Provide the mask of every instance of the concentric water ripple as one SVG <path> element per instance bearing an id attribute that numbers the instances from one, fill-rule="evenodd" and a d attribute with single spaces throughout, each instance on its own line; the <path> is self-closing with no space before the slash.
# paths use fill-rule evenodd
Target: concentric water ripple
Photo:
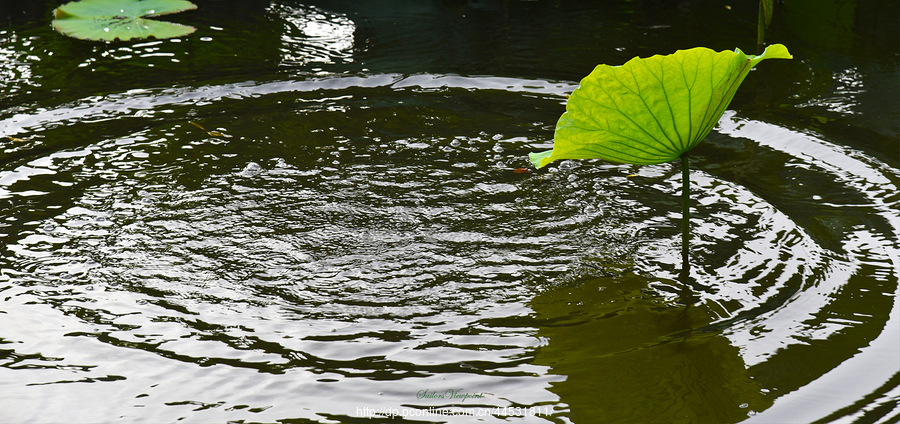
<path id="1" fill-rule="evenodd" d="M 359 407 L 534 407 L 561 423 L 592 402 L 597 393 L 572 393 L 587 367 L 621 381 L 616 390 L 649 397 L 656 386 L 677 391 L 722 380 L 665 361 L 659 349 L 697 349 L 693 360 L 719 360 L 733 382 L 713 410 L 728 421 L 758 414 L 762 423 L 805 412 L 814 421 L 872 393 L 888 404 L 898 399 L 883 370 L 891 367 L 898 332 L 896 172 L 874 159 L 816 137 L 728 112 L 717 130 L 692 157 L 693 286 L 699 301 L 689 309 L 680 304 L 680 171 L 674 163 L 643 167 L 567 161 L 542 172 L 521 172 L 527 152 L 548 147 L 547 111 L 556 111 L 574 83 L 441 75 L 372 75 L 135 91 L 88 98 L 56 106 L 7 112 L 0 130 L 23 139 L 0 174 L 1 230 L 7 253 L 0 259 L 3 327 L 0 381 L 12 390 L 0 402 L 15 422 L 66 414 L 79 423 L 114 417 L 147 422 L 306 419 L 340 422 L 360 416 Z M 630 385 L 625 374 L 638 364 L 646 370 L 681 373 L 683 384 Z M 433 402 L 415 397 L 418 391 L 452 388 L 489 394 L 473 402 Z M 57 134 L 105 125 L 76 146 L 55 144 Z M 604 413 L 635 418 L 644 412 L 608 408 Z M 821 384 L 819 378 L 843 381 L 854 377 L 852 387 Z M 878 361 L 879 371 L 859 368 L 864 361 Z M 447 422 L 469 422 L 472 417 L 444 417 Z M 803 360 L 828 354 L 828 361 Z"/>

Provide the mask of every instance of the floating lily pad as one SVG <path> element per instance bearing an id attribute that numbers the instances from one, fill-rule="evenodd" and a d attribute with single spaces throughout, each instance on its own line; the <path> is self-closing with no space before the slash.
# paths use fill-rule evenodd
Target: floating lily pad
<path id="1" fill-rule="evenodd" d="M 121 41 L 152 38 L 161 39 L 184 36 L 195 31 L 194 27 L 174 23 L 159 21 L 147 18 L 196 9 L 197 5 L 185 0 L 83 0 L 65 4 L 54 11 L 53 28 L 65 35 L 80 39 L 96 41 Z"/>

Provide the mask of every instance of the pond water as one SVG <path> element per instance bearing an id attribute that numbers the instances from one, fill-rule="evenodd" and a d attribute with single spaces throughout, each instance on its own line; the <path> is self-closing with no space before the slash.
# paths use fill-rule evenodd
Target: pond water
<path id="1" fill-rule="evenodd" d="M 786 44 L 795 59 L 764 62 L 750 74 L 715 130 L 691 154 L 691 296 L 681 295 L 680 163 L 640 167 L 596 161 L 565 161 L 537 171 L 528 164 L 527 153 L 548 149 L 567 96 L 594 66 L 699 46 L 755 52 L 757 5 L 716 2 L 413 1 L 196 1 L 199 9 L 165 18 L 199 28 L 182 39 L 105 44 L 74 40 L 53 32 L 48 23 L 55 1 L 0 6 L 0 159 L 0 421 L 16 423 L 179 422 L 550 422 L 561 423 L 896 422 L 900 417 L 900 304 L 898 298 L 900 207 L 899 4 L 869 0 L 794 0 L 778 5 L 766 40 Z"/>

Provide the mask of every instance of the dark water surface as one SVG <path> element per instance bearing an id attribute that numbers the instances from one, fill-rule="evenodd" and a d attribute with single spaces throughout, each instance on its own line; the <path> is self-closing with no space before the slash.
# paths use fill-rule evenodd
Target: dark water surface
<path id="1" fill-rule="evenodd" d="M 680 164 L 639 167 L 594 161 L 565 161 L 531 173 L 526 153 L 548 148 L 568 94 L 595 65 L 693 47 L 755 51 L 756 5 L 715 2 L 419 1 L 196 1 L 199 9 L 166 18 L 199 28 L 184 39 L 102 44 L 71 40 L 49 29 L 52 1 L 0 6 L 0 352 L 0 421 L 14 423 L 197 422 L 303 422 L 810 423 L 891 423 L 900 421 L 900 247 L 900 92 L 898 4 L 868 0 L 792 0 L 778 5 L 766 40 L 787 44 L 795 60 L 764 62 L 748 77 L 716 129 L 692 153 L 692 304 L 685 305 L 680 281 Z"/>

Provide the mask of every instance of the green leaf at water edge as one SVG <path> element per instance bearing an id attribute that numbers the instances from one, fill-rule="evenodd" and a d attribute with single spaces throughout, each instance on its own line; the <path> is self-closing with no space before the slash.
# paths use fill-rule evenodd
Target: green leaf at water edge
<path id="1" fill-rule="evenodd" d="M 702 47 L 678 51 L 673 54 L 631 59 L 622 66 L 599 65 L 584 79 L 570 97 L 564 114 L 560 118 L 555 129 L 553 150 L 530 154 L 531 160 L 538 169 L 557 159 L 604 159 L 615 162 L 637 164 L 658 164 L 676 159 L 699 143 L 717 123 L 742 82 L 756 64 L 765 59 L 779 58 L 792 59 L 785 45 L 770 45 L 760 56 L 746 55 L 740 50 L 716 52 Z"/>
<path id="2" fill-rule="evenodd" d="M 147 18 L 196 9 L 196 5 L 186 0 L 83 0 L 65 4 L 54 11 L 55 18 L 51 25 L 58 31 L 74 38 L 97 41 L 107 41 L 154 38 L 161 39 L 179 37 L 196 31 L 193 27 L 167 22 L 159 21 Z"/>

